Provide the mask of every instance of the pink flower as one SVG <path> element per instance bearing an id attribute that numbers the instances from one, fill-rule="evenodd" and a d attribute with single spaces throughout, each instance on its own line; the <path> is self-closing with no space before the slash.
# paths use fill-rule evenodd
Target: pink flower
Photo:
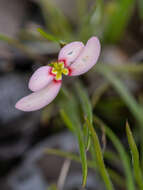
<path id="1" fill-rule="evenodd" d="M 62 74 L 69 76 L 77 76 L 82 74 L 86 72 L 93 67 L 96 63 L 98 59 L 100 52 L 100 43 L 97 37 L 91 37 L 85 46 L 82 42 L 72 42 L 66 45 L 60 50 L 58 58 L 58 61 L 56 62 L 51 63 L 50 66 L 43 66 L 36 70 L 30 79 L 29 84 L 29 89 L 34 92 L 33 93 L 21 99 L 17 102 L 15 107 L 20 110 L 25 111 L 33 111 L 38 110 L 49 104 L 57 95 L 61 87 L 62 81 Z"/>

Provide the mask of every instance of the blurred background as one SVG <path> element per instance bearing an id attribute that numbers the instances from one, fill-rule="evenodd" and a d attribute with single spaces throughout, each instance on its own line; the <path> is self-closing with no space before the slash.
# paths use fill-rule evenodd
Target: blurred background
<path id="1" fill-rule="evenodd" d="M 79 102 L 76 97 L 80 89 L 80 85 L 84 86 L 84 90 L 89 97 L 92 106 L 93 114 L 98 116 L 110 127 L 120 140 L 129 154 L 128 146 L 125 131 L 125 123 L 128 118 L 134 135 L 141 154 L 143 145 L 142 135 L 143 113 L 142 109 L 143 101 L 143 14 L 143 0 L 34 0 L 0 0 L 0 126 L 1 130 L 0 135 L 0 190 L 32 190 L 57 189 L 76 190 L 80 189 L 82 178 L 81 166 L 79 163 L 71 162 L 68 159 L 49 154 L 44 154 L 43 151 L 48 147 L 78 153 L 78 145 L 74 136 L 67 128 L 60 113 L 63 104 L 67 105 L 63 98 L 63 91 L 73 94 L 75 101 Z M 28 82 L 29 78 L 34 71 L 41 66 L 49 63 L 57 58 L 60 47 L 55 41 L 59 39 L 67 43 L 73 41 L 82 41 L 85 43 L 93 35 L 99 36 L 102 46 L 102 50 L 100 58 L 96 66 L 90 71 L 84 75 L 79 77 L 69 78 L 64 81 L 63 89 L 54 101 L 42 110 L 28 113 L 22 112 L 15 109 L 15 103 L 22 97 L 30 93 L 28 89 Z M 103 131 L 97 129 L 101 143 L 106 146 L 106 153 L 105 160 L 106 164 L 112 168 L 113 181 L 117 189 L 126 189 L 124 179 L 124 170 L 122 167 L 111 142 L 105 142 Z M 91 169 L 88 174 L 87 185 L 88 190 L 105 189 L 104 185 L 99 174 Z M 42 28 L 47 34 L 48 40 L 41 35 L 36 28 Z M 63 173 L 67 167 L 66 180 L 60 177 L 65 175 Z M 119 174 L 118 178 L 115 173 Z"/>

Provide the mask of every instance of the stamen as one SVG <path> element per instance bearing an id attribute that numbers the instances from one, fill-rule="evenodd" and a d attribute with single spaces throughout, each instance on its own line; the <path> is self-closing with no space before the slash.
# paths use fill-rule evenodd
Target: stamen
<path id="1" fill-rule="evenodd" d="M 51 63 L 52 67 L 50 71 L 50 75 L 51 73 L 54 77 L 55 75 L 55 80 L 59 81 L 62 80 L 62 74 L 67 75 L 69 74 L 69 69 L 65 67 L 65 61 L 64 60 L 62 61 L 61 59 L 60 61 Z"/>
<path id="2" fill-rule="evenodd" d="M 52 66 L 49 72 L 50 75 L 55 76 L 57 75 L 52 72 L 53 69 Z"/>
<path id="3" fill-rule="evenodd" d="M 66 68 L 65 67 L 62 71 L 62 72 L 64 75 L 68 75 L 69 74 L 69 70 Z"/>
<path id="4" fill-rule="evenodd" d="M 66 67 L 66 60 L 64 59 L 59 59 L 58 62 L 63 62 L 64 63 L 64 67 Z"/>

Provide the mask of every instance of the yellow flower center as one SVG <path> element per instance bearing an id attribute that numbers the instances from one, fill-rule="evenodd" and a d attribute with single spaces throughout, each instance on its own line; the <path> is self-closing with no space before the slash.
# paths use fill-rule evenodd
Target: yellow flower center
<path id="1" fill-rule="evenodd" d="M 65 68 L 64 63 L 65 62 L 55 62 L 51 63 L 52 68 L 53 67 L 51 71 L 51 73 L 55 75 L 55 79 L 58 80 L 62 80 L 62 74 L 67 75 L 69 74 L 69 72 L 68 68 Z"/>

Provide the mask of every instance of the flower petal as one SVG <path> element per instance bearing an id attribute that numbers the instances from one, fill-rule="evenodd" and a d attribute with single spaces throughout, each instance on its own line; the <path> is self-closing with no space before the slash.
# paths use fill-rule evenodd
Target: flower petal
<path id="1" fill-rule="evenodd" d="M 82 50 L 84 46 L 85 45 L 81 42 L 77 41 L 73 42 L 72 42 L 66 45 L 61 49 L 59 53 L 58 60 L 65 60 L 66 62 L 66 66 L 70 65 L 71 61 L 72 62 L 78 57 Z"/>
<path id="2" fill-rule="evenodd" d="M 30 90 L 35 91 L 41 90 L 43 88 L 48 84 L 51 82 L 54 77 L 54 76 L 50 74 L 51 67 L 49 66 L 43 66 L 41 67 L 35 71 L 31 78 L 30 77 L 29 85 L 28 85 Z"/>
<path id="3" fill-rule="evenodd" d="M 61 87 L 61 82 L 52 81 L 48 86 L 39 91 L 35 92 L 34 92 L 31 94 L 21 99 L 16 103 L 15 107 L 20 110 L 25 111 L 33 111 L 38 110 L 49 104 L 57 95 Z"/>
<path id="4" fill-rule="evenodd" d="M 73 76 L 80 75 L 86 72 L 90 69 L 91 69 L 92 65 L 93 67 L 94 65 L 97 61 L 100 54 L 100 48 L 101 50 L 100 43 L 97 37 L 91 37 L 88 41 L 86 45 L 80 55 L 70 67 L 71 72 L 70 75 Z"/>

